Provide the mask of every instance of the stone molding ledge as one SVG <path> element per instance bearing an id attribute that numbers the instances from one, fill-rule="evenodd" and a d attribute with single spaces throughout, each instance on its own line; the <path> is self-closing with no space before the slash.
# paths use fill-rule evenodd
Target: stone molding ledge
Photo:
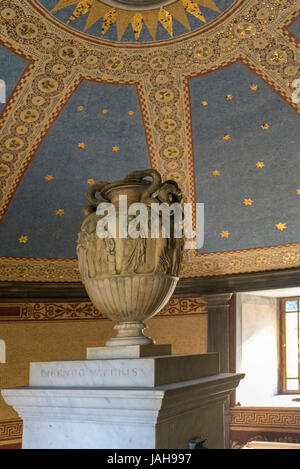
<path id="1" fill-rule="evenodd" d="M 128 389 L 105 388 L 107 389 L 83 388 L 39 388 L 35 387 L 6 389 L 1 392 L 7 404 L 12 405 L 24 421 L 38 421 L 42 419 L 48 421 L 68 420 L 69 421 L 102 423 L 109 424 L 129 424 L 146 425 L 166 422 L 181 414 L 189 412 L 196 407 L 207 406 L 217 402 L 223 403 L 226 399 L 229 392 L 237 386 L 244 374 L 218 374 L 210 377 L 152 388 Z"/>

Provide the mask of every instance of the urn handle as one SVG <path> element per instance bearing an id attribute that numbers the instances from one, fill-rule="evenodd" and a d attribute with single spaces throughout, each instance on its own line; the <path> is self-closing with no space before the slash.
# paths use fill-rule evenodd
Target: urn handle
<path id="1" fill-rule="evenodd" d="M 140 202 L 147 204 L 153 203 L 157 203 L 159 201 L 156 199 L 151 197 L 161 186 L 161 177 L 157 170 L 151 169 L 147 169 L 145 170 L 133 171 L 124 178 L 124 181 L 129 181 L 133 180 L 141 182 L 145 178 L 150 176 L 152 179 L 152 181 L 147 189 L 143 193 L 140 199 Z"/>
<path id="2" fill-rule="evenodd" d="M 104 182 L 100 181 L 92 185 L 88 192 L 87 193 L 87 199 L 92 206 L 96 208 L 99 204 L 100 203 L 106 202 L 95 197 L 96 192 L 100 192 L 100 194 L 109 183 L 108 182 Z"/>
<path id="3" fill-rule="evenodd" d="M 157 199 L 158 197 L 159 201 L 164 203 L 171 204 L 175 202 L 179 203 L 182 199 L 182 193 L 177 184 L 176 181 L 170 180 L 166 180 L 162 185 L 157 194 Z"/>

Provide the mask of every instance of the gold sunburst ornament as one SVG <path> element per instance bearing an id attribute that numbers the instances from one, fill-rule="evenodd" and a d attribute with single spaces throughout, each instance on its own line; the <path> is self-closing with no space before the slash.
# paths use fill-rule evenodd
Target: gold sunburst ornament
<path id="1" fill-rule="evenodd" d="M 114 23 L 116 23 L 118 40 L 121 40 L 129 24 L 131 24 L 136 41 L 139 39 L 144 23 L 152 38 L 155 39 L 159 22 L 166 30 L 171 38 L 173 35 L 173 17 L 182 24 L 187 30 L 191 29 L 186 12 L 194 16 L 205 24 L 206 20 L 199 6 L 205 7 L 214 11 L 220 13 L 220 9 L 216 5 L 214 0 L 118 0 L 59 0 L 52 12 L 77 4 L 73 12 L 69 18 L 67 24 L 88 13 L 84 29 L 87 30 L 102 18 L 102 24 L 101 35 L 104 35 Z"/>

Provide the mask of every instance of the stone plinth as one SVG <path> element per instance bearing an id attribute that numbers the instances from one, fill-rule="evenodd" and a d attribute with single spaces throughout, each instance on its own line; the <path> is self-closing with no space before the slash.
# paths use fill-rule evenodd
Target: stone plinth
<path id="1" fill-rule="evenodd" d="M 2 394 L 6 402 L 13 406 L 23 420 L 23 448 L 32 449 L 37 448 L 124 449 L 128 448 L 145 449 L 163 448 L 168 449 L 186 449 L 190 440 L 200 436 L 206 439 L 205 448 L 224 448 L 224 418 L 223 405 L 230 392 L 235 389 L 243 375 L 237 374 L 219 373 L 218 354 L 211 354 L 118 359 L 110 359 L 61 362 L 32 363 L 30 371 L 30 386 L 26 388 L 18 388 L 2 390 Z M 136 374 L 123 371 L 136 370 Z"/>
<path id="2" fill-rule="evenodd" d="M 142 345 L 134 345 L 106 347 L 91 347 L 87 348 L 87 359 L 124 358 L 137 358 L 159 356 L 167 355 L 171 355 L 171 351 L 172 347 L 171 344 L 146 344 Z"/>
<path id="3" fill-rule="evenodd" d="M 219 373 L 219 358 L 217 353 L 209 353 L 198 355 L 175 355 L 140 358 L 89 360 L 36 363 L 30 363 L 30 375 L 29 382 L 31 386 L 56 387 L 74 386 L 85 387 L 152 387 L 177 382 L 186 381 L 212 375 Z"/>

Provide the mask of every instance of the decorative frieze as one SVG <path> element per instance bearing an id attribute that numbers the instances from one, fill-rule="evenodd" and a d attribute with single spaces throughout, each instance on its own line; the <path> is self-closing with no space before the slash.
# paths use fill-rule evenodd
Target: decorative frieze
<path id="1" fill-rule="evenodd" d="M 9 442 L 13 440 L 20 440 L 21 442 L 22 434 L 23 424 L 21 419 L 16 419 L 14 420 L 8 420 L 0 421 L 0 446 L 5 440 L 5 442 Z"/>
<path id="2" fill-rule="evenodd" d="M 300 433 L 300 408 L 277 408 L 249 407 L 245 408 L 241 407 L 231 408 L 231 430 L 234 431 L 241 430 L 248 431 L 252 430 L 265 431 L 282 431 L 287 432 Z"/>
<path id="3" fill-rule="evenodd" d="M 78 319 L 105 319 L 105 317 L 95 308 L 91 302 L 84 301 L 72 302 L 20 302 L 0 303 L 0 321 L 16 321 L 65 320 L 69 319 L 73 320 Z M 202 314 L 206 312 L 206 302 L 201 298 L 172 298 L 169 302 L 160 312 L 157 316 L 186 316 Z"/>

